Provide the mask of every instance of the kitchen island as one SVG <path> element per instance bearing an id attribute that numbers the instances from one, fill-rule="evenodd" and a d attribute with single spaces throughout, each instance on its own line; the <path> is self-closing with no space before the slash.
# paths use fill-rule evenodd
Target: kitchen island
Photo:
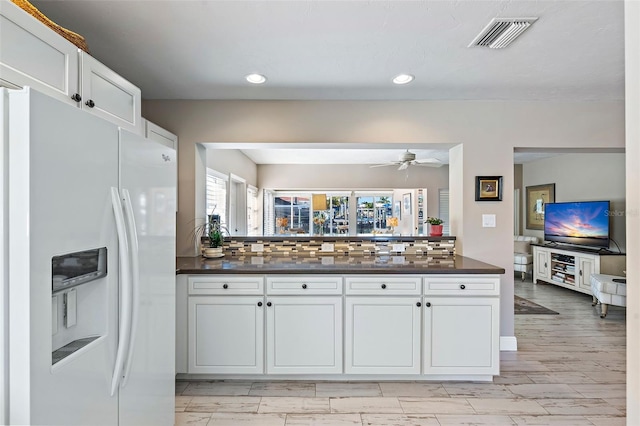
<path id="1" fill-rule="evenodd" d="M 232 379 L 379 380 L 460 380 L 491 381 L 499 372 L 500 275 L 505 272 L 503 268 L 454 254 L 438 253 L 434 255 L 388 253 L 375 249 L 376 255 L 351 256 L 344 254 L 315 252 L 311 255 L 229 255 L 216 259 L 193 257 L 177 259 L 177 303 L 176 370 L 182 378 Z"/>

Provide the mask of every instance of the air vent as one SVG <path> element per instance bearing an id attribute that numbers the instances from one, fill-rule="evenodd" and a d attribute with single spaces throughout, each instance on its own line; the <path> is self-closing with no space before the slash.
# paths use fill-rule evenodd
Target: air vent
<path id="1" fill-rule="evenodd" d="M 472 47 L 476 46 L 494 48 L 502 48 L 506 47 L 511 43 L 539 18 L 494 18 L 472 42 L 468 47 Z"/>

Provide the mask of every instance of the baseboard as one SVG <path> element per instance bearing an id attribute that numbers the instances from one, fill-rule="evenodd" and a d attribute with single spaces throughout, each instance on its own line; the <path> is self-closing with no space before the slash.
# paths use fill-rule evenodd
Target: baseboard
<path id="1" fill-rule="evenodd" d="M 517 338 L 514 336 L 501 336 L 500 339 L 500 351 L 517 351 Z"/>

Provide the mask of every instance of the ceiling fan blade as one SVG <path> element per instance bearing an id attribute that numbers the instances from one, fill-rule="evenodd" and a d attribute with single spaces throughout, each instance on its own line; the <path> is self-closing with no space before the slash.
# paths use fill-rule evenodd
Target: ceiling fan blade
<path id="1" fill-rule="evenodd" d="M 372 168 L 390 166 L 395 166 L 401 164 L 400 162 L 389 162 L 391 163 L 387 163 L 371 165 L 368 167 Z"/>
<path id="2" fill-rule="evenodd" d="M 444 164 L 440 163 L 416 163 L 413 165 L 417 166 L 428 167 L 432 167 L 437 168 L 442 166 Z"/>
<path id="3" fill-rule="evenodd" d="M 408 168 L 409 164 L 409 162 L 403 162 L 398 169 L 399 170 L 404 170 Z"/>

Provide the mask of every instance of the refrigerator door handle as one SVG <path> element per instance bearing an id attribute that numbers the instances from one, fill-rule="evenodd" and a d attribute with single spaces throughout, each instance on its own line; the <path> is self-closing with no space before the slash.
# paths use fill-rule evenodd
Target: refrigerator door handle
<path id="1" fill-rule="evenodd" d="M 122 374 L 130 331 L 131 313 L 131 289 L 128 241 L 121 200 L 117 188 L 112 187 L 111 192 L 112 204 L 114 212 L 118 241 L 120 269 L 119 273 L 120 283 L 120 311 L 118 344 L 116 358 L 111 385 L 111 396 L 114 396 L 119 384 Z"/>
<path id="2" fill-rule="evenodd" d="M 131 332 L 129 340 L 128 349 L 123 375 L 121 387 L 125 387 L 128 381 L 131 366 L 133 357 L 133 352 L 135 344 L 137 326 L 139 314 L 140 276 L 139 269 L 139 248 L 136 224 L 135 223 L 134 212 L 129 191 L 123 188 L 122 193 L 128 228 L 128 235 L 130 239 L 130 253 L 132 284 L 132 303 Z"/>

